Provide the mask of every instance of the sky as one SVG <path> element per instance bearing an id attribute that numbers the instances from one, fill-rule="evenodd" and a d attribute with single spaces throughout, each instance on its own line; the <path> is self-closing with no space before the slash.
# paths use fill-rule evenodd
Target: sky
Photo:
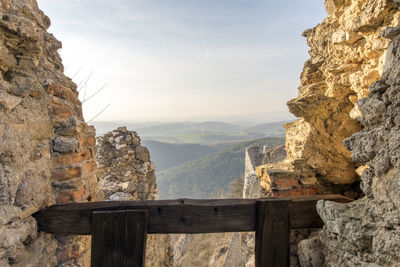
<path id="1" fill-rule="evenodd" d="M 60 52 L 67 75 L 79 85 L 81 100 L 97 94 L 83 103 L 84 118 L 89 121 L 99 114 L 94 120 L 113 121 L 150 121 L 205 120 L 238 117 L 250 120 L 265 115 L 265 120 L 277 120 L 288 115 L 286 102 L 296 96 L 303 63 L 309 57 L 305 38 L 300 35 L 303 31 L 320 23 L 326 15 L 322 0 L 304 0 L 300 1 L 286 0 L 275 1 L 269 0 L 38 0 L 39 6 L 52 21 L 49 31 L 64 44 Z M 105 85 L 104 89 L 97 91 Z"/>

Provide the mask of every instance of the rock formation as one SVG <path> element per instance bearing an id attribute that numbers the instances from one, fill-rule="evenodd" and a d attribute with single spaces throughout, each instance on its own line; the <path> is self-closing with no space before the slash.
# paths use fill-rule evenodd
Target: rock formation
<path id="1" fill-rule="evenodd" d="M 375 266 L 400 266 L 400 196 L 400 144 L 400 85 L 400 37 L 398 0 L 326 0 L 325 5 L 328 16 L 321 24 L 304 32 L 310 47 L 310 59 L 305 63 L 301 78 L 298 97 L 288 102 L 289 110 L 300 119 L 286 125 L 286 160 L 271 163 L 272 152 L 285 156 L 282 151 L 269 151 L 261 166 L 256 167 L 263 160 L 258 151 L 248 150 L 246 161 L 249 167 L 246 172 L 245 197 L 272 196 L 287 196 L 340 193 L 358 200 L 348 204 L 340 204 L 324 201 L 318 203 L 318 211 L 325 223 L 323 230 L 312 233 L 307 229 L 291 232 L 291 265 L 298 265 L 297 253 L 302 266 Z M 95 130 L 84 122 L 76 85 L 63 74 L 63 66 L 58 51 L 62 44 L 47 32 L 51 20 L 39 10 L 35 0 L 0 0 L 0 153 L 0 266 L 88 266 L 90 238 L 55 236 L 38 232 L 33 214 L 42 208 L 57 203 L 88 201 L 105 198 L 111 200 L 156 198 L 155 168 L 136 134 L 121 128 L 99 139 L 99 180 L 103 190 L 98 192 L 95 156 Z M 252 236 L 247 234 L 226 234 L 209 264 L 252 264 Z M 168 266 L 172 264 L 167 236 L 149 237 L 147 264 L 154 266 Z"/>
<path id="2" fill-rule="evenodd" d="M 385 28 L 381 33 L 382 37 L 392 40 L 387 51 L 385 65 L 382 78 L 370 87 L 370 92 L 367 98 L 358 100 L 357 103 L 362 114 L 361 122 L 364 126 L 362 131 L 354 134 L 349 138 L 345 140 L 345 145 L 352 153 L 352 160 L 358 164 L 366 165 L 361 177 L 361 187 L 366 196 L 361 199 L 347 205 L 320 201 L 317 206 L 318 211 L 325 224 L 324 229 L 320 232 L 317 240 L 322 246 L 315 250 L 305 251 L 301 258 L 305 266 L 314 260 L 313 255 L 317 254 L 324 255 L 325 265 L 358 266 L 376 265 L 381 266 L 400 266 L 400 125 L 400 87 L 399 83 L 400 75 L 400 26 Z M 303 247 L 310 247 L 310 239 L 302 242 Z"/>
<path id="3" fill-rule="evenodd" d="M 95 200 L 96 195 L 96 164 L 94 160 L 95 148 L 94 128 L 87 125 L 83 119 L 81 106 L 75 84 L 63 74 L 63 66 L 57 51 L 62 44 L 46 31 L 51 21 L 38 8 L 35 0 L 0 0 L 0 136 L 1 140 L 0 145 L 0 266 L 14 265 L 19 266 L 70 266 L 83 265 L 88 262 L 88 251 L 89 239 L 78 237 L 55 237 L 48 234 L 38 233 L 35 219 L 31 215 L 40 209 L 55 203 Z"/>
<path id="4" fill-rule="evenodd" d="M 276 195 L 293 195 L 341 193 L 354 198 L 359 197 L 359 192 L 356 188 L 363 167 L 353 161 L 349 152 L 344 145 L 342 141 L 363 128 L 358 120 L 362 116 L 356 101 L 367 96 L 369 92 L 369 86 L 382 76 L 385 53 L 389 43 L 388 39 L 380 36 L 380 32 L 388 26 L 394 25 L 397 21 L 398 12 L 396 2 L 389 0 L 368 0 L 364 1 L 356 0 L 325 0 L 325 6 L 329 16 L 315 28 L 307 30 L 303 33 L 310 47 L 310 59 L 305 63 L 301 78 L 298 97 L 288 102 L 289 110 L 300 118 L 296 121 L 286 125 L 286 144 L 287 158 L 284 163 L 266 165 L 259 168 L 258 173 L 262 179 L 262 183 L 271 196 Z"/>
<path id="5" fill-rule="evenodd" d="M 155 165 L 150 160 L 150 155 L 148 149 L 140 145 L 140 139 L 136 132 L 128 131 L 125 127 L 121 127 L 97 138 L 97 145 L 98 151 L 97 156 L 99 185 L 104 195 L 106 200 L 154 200 L 158 198 L 156 186 Z M 167 235 L 148 235 L 148 239 L 146 247 L 146 266 L 172 266 L 173 262 L 172 249 L 170 243 L 170 237 Z"/>
<path id="6" fill-rule="evenodd" d="M 320 266 L 324 264 L 328 266 L 381 265 L 399 265 L 399 232 L 398 171 L 398 127 L 396 123 L 398 90 L 394 81 L 398 77 L 397 28 L 386 28 L 397 25 L 399 19 L 398 2 L 391 0 L 326 0 L 325 5 L 328 15 L 326 19 L 315 28 L 307 30 L 303 33 L 310 47 L 310 59 L 306 62 L 302 73 L 298 97 L 288 102 L 289 110 L 300 118 L 296 121 L 286 125 L 286 150 L 288 155 L 285 161 L 275 164 L 267 164 L 257 168 L 257 173 L 268 196 L 339 193 L 356 199 L 367 195 L 359 200 L 347 205 L 321 201 L 318 205 L 318 211 L 325 223 L 324 230 L 320 233 L 313 233 L 308 240 L 301 241 L 299 247 L 300 261 L 303 266 Z M 292 243 L 296 244 L 309 235 L 306 229 L 302 232 L 292 232 Z M 293 257 L 291 265 L 298 264 Z M 390 39 L 394 39 L 393 43 L 389 45 Z M 297 253 L 296 246 L 292 251 Z M 359 182 L 361 173 L 361 187 Z"/>
<path id="7" fill-rule="evenodd" d="M 97 138 L 97 151 L 98 175 L 99 185 L 104 194 L 106 199 L 111 200 L 132 200 L 157 199 L 157 195 L 155 169 L 155 164 L 150 161 L 150 155 L 148 149 L 140 145 L 140 139 L 136 132 L 128 131 L 125 127 L 121 127 Z"/>

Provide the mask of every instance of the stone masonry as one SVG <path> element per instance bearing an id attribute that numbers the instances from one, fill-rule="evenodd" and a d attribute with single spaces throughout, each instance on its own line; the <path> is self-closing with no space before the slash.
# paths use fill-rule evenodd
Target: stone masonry
<path id="1" fill-rule="evenodd" d="M 381 77 L 383 71 L 384 61 L 389 40 L 381 36 L 380 32 L 388 26 L 392 26 L 396 24 L 399 14 L 395 0 L 326 0 L 325 5 L 328 16 L 323 22 L 314 28 L 307 30 L 303 33 L 310 47 L 310 59 L 306 61 L 301 77 L 298 97 L 288 102 L 289 110 L 300 119 L 286 125 L 286 150 L 288 155 L 286 161 L 276 164 L 267 164 L 258 168 L 257 173 L 270 196 L 285 196 L 339 193 L 355 199 L 362 195 L 359 189 L 360 174 L 364 167 L 360 164 L 352 160 L 350 153 L 343 144 L 343 140 L 349 137 L 364 126 L 358 121 L 362 116 L 357 101 L 368 96 L 370 85 Z"/>
<path id="2" fill-rule="evenodd" d="M 400 26 L 396 27 L 389 27 L 381 31 L 381 36 L 392 41 L 387 51 L 384 71 L 381 79 L 371 86 L 369 96 L 357 102 L 362 114 L 361 122 L 364 126 L 363 130 L 345 140 L 345 145 L 352 153 L 352 158 L 356 163 L 366 165 L 361 177 L 361 187 L 366 196 L 349 204 L 339 204 L 326 201 L 320 201 L 317 206 L 318 211 L 325 224 L 323 230 L 311 239 L 303 241 L 300 245 L 301 254 L 300 258 L 304 266 L 313 266 L 318 263 L 328 266 L 400 266 L 400 119 Z"/>
<path id="3" fill-rule="evenodd" d="M 248 147 L 245 152 L 245 168 L 244 179 L 243 194 L 243 198 L 256 198 L 261 197 L 262 192 L 262 188 L 260 185 L 259 180 L 256 176 L 256 166 L 261 165 L 264 155 L 265 154 L 260 153 L 260 147 Z"/>
<path id="4" fill-rule="evenodd" d="M 276 163 L 286 159 L 286 152 L 283 145 L 270 148 L 264 145 L 262 153 L 260 147 L 248 147 L 245 152 L 245 167 L 243 191 L 243 198 L 257 198 L 266 197 L 265 189 L 261 186 L 260 181 L 256 175 L 256 167 L 262 164 Z M 240 266 L 247 267 L 254 266 L 255 262 L 255 237 L 254 233 L 233 233 L 229 235 L 225 235 L 224 249 L 222 249 L 217 246 L 214 254 L 216 254 L 220 260 L 220 265 L 214 265 L 210 264 L 210 266 L 220 266 L 221 264 L 225 267 L 236 266 Z"/>
<path id="5" fill-rule="evenodd" d="M 327 17 L 321 24 L 303 33 L 310 47 L 310 59 L 305 63 L 301 78 L 298 97 L 288 102 L 289 110 L 300 119 L 286 125 L 286 159 L 279 162 L 264 162 L 255 169 L 254 162 L 260 163 L 259 153 L 254 151 L 257 160 L 248 159 L 259 180 L 252 179 L 263 188 L 261 196 L 288 196 L 339 193 L 358 200 L 348 204 L 338 204 L 321 200 L 316 207 L 325 224 L 324 229 L 309 236 L 309 230 L 292 232 L 291 261 L 292 266 L 400 266 L 400 194 L 399 116 L 400 37 L 398 0 L 325 0 Z M 62 44 L 47 32 L 51 20 L 38 8 L 36 0 L 0 0 L 0 266 L 88 266 L 90 253 L 90 238 L 55 236 L 38 232 L 33 214 L 44 207 L 57 203 L 88 201 L 105 198 L 111 200 L 156 198 L 155 168 L 136 134 L 121 128 L 100 139 L 99 178 L 102 190 L 98 190 L 95 138 L 95 129 L 84 122 L 76 85 L 63 74 L 63 66 L 58 51 Z M 149 236 L 148 257 L 148 266 L 170 266 L 172 259 L 168 237 Z M 236 262 L 229 255 L 228 262 Z"/>
<path id="6" fill-rule="evenodd" d="M 286 149 L 288 156 L 285 161 L 275 164 L 267 164 L 257 168 L 257 174 L 268 196 L 288 196 L 337 193 L 356 199 L 367 196 L 349 205 L 321 201 L 318 205 L 318 211 L 326 224 L 323 232 L 313 233 L 309 239 L 300 241 L 308 236 L 307 229 L 302 232 L 292 232 L 292 243 L 299 243 L 300 264 L 304 266 L 353 266 L 398 265 L 399 246 L 397 220 L 398 209 L 395 194 L 390 192 L 389 187 L 395 191 L 397 153 L 395 148 L 398 144 L 395 122 L 397 97 L 394 80 L 397 74 L 394 69 L 396 53 L 396 41 L 390 45 L 390 38 L 396 38 L 396 29 L 386 30 L 387 27 L 396 25 L 399 19 L 398 2 L 391 0 L 326 0 L 325 5 L 328 16 L 321 24 L 303 33 L 310 47 L 310 59 L 306 62 L 302 73 L 298 97 L 288 102 L 289 110 L 300 118 L 296 121 L 286 125 Z M 297 260 L 294 256 L 291 260 L 291 265 L 298 265 Z M 389 175 L 382 180 L 372 177 L 380 177 Z M 348 137 L 364 128 L 362 132 Z M 374 186 L 374 181 L 383 181 L 375 183 L 381 186 Z M 376 82 L 381 76 L 383 81 Z M 292 247 L 295 253 L 297 249 Z"/>
<path id="7" fill-rule="evenodd" d="M 81 106 L 75 84 L 63 74 L 63 67 L 58 51 L 62 44 L 46 31 L 51 21 L 38 8 L 35 0 L 0 0 L 0 177 L 0 266 L 72 266 L 85 265 L 88 261 L 89 238 L 76 237 L 57 237 L 37 232 L 36 222 L 31 215 L 40 209 L 53 204 L 71 202 L 95 200 L 96 191 L 95 134 L 94 128 L 87 125 L 83 120 Z"/>
<path id="8" fill-rule="evenodd" d="M 150 161 L 150 154 L 146 147 L 141 146 L 139 137 L 136 132 L 127 130 L 126 127 L 121 127 L 97 138 L 98 142 L 97 146 L 98 150 L 97 156 L 99 185 L 103 193 L 106 200 L 154 200 L 158 198 L 156 185 L 155 164 Z M 169 235 L 148 235 L 148 239 L 146 247 L 146 266 L 172 266 L 173 262 L 173 253 Z"/>
<path id="9" fill-rule="evenodd" d="M 155 169 L 155 164 L 150 161 L 150 154 L 146 147 L 140 146 L 140 139 L 136 132 L 128 131 L 124 126 L 97 138 L 97 145 L 98 151 L 97 156 L 99 185 L 104 194 L 106 200 L 132 200 L 157 199 L 157 195 Z"/>

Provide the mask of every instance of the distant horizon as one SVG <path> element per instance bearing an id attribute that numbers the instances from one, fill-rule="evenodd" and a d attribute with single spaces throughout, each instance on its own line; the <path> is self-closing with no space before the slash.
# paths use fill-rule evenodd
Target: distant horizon
<path id="1" fill-rule="evenodd" d="M 284 121 L 293 121 L 297 119 L 294 115 L 289 112 L 280 116 L 274 116 L 272 111 L 267 113 L 263 113 L 251 114 L 253 113 L 245 114 L 234 114 L 226 116 L 203 116 L 191 117 L 159 118 L 137 119 L 118 120 L 114 120 L 96 119 L 91 122 L 128 123 L 168 123 L 191 122 L 223 122 L 227 123 L 244 122 L 255 124 L 272 123 Z"/>
<path id="2" fill-rule="evenodd" d="M 207 0 L 200 1 L 158 0 L 141 1 L 137 0 L 38 0 L 39 8 L 52 19 L 49 32 L 62 42 L 63 47 L 60 51 L 66 74 L 80 86 L 80 99 L 91 96 L 106 84 L 105 88 L 94 97 L 82 105 L 84 118 L 89 121 L 108 105 L 107 109 L 95 119 L 104 121 L 127 120 L 147 121 L 152 119 L 173 120 L 184 117 L 192 118 L 221 116 L 228 117 L 232 114 L 255 114 L 267 112 L 288 113 L 286 102 L 296 97 L 303 64 L 309 57 L 307 43 L 301 33 L 321 22 L 327 16 L 321 0 L 304 0 L 300 2 L 288 0 L 276 1 L 223 0 L 219 1 Z"/>

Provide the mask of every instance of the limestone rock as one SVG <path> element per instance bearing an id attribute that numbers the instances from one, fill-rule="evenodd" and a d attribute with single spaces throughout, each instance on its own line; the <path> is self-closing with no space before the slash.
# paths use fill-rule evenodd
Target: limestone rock
<path id="1" fill-rule="evenodd" d="M 0 43 L 0 66 L 1 71 L 6 72 L 9 68 L 14 67 L 17 63 L 17 62 L 13 55 L 11 55 L 7 48 L 8 47 L 5 47 L 3 43 Z"/>
<path id="2" fill-rule="evenodd" d="M 243 194 L 243 198 L 257 198 L 261 197 L 262 193 L 262 188 L 259 181 L 256 176 L 256 166 L 261 164 L 265 154 L 261 154 L 259 147 L 250 147 L 246 149 L 245 156 L 245 168 L 244 181 Z"/>
<path id="3" fill-rule="evenodd" d="M 136 132 L 128 131 L 125 127 L 121 127 L 97 138 L 97 156 L 99 185 L 105 197 L 105 200 L 121 201 L 128 200 L 144 200 L 148 199 L 153 200 L 158 198 L 154 163 L 150 162 L 150 155 L 148 149 L 140 145 L 140 139 Z M 172 266 L 173 262 L 173 254 L 169 235 L 149 235 L 146 247 L 146 266 Z"/>
<path id="4" fill-rule="evenodd" d="M 367 98 L 358 101 L 363 116 L 362 120 L 365 127 L 361 132 L 353 134 L 350 138 L 345 140 L 345 144 L 352 152 L 352 159 L 361 164 L 365 164 L 368 168 L 363 168 L 361 188 L 367 196 L 349 204 L 340 204 L 321 201 L 317 204 L 317 209 L 325 225 L 319 236 L 325 248 L 324 251 L 325 265 L 330 266 L 336 265 L 351 266 L 357 265 L 366 266 L 396 266 L 400 264 L 400 178 L 399 149 L 400 143 L 399 126 L 395 123 L 400 114 L 399 106 L 400 100 L 400 87 L 397 81 L 400 76 L 400 57 L 394 56 L 386 58 L 386 65 L 381 80 L 373 84 Z M 392 39 L 388 53 L 400 50 L 400 26 L 386 30 L 385 36 Z"/>
<path id="5" fill-rule="evenodd" d="M 121 127 L 98 138 L 98 152 L 97 157 L 99 180 L 102 189 L 107 200 L 113 194 L 117 192 L 123 192 L 131 194 L 134 199 L 157 199 L 155 170 L 151 168 L 150 156 L 148 150 L 140 145 L 140 139 L 136 132 L 127 131 L 126 127 Z"/>
<path id="6" fill-rule="evenodd" d="M 39 9 L 36 0 L 0 0 L 0 140 L 0 236 L 0 266 L 54 266 L 58 265 L 87 266 L 89 262 L 87 257 L 90 246 L 87 237 L 70 237 L 63 243 L 51 235 L 37 232 L 36 221 L 31 215 L 40 209 L 58 202 L 81 201 L 94 200 L 97 192 L 94 143 L 95 132 L 83 121 L 82 110 L 75 84 L 63 74 L 63 66 L 58 51 L 62 44 L 46 31 L 50 24 L 50 19 Z M 67 127 L 74 127 L 76 131 L 58 131 Z M 52 85 L 45 85 L 45 81 L 52 81 Z M 60 95 L 60 91 L 69 93 Z M 71 121 L 75 121 L 75 125 L 71 126 Z M 69 136 L 63 136 L 68 132 Z"/>
<path id="7" fill-rule="evenodd" d="M 319 237 L 320 236 L 313 235 L 315 236 L 310 236 L 310 238 L 300 241 L 298 248 L 299 261 L 301 266 L 308 267 L 319 266 L 323 266 L 324 262 L 323 245 Z"/>
<path id="8" fill-rule="evenodd" d="M 132 195 L 128 193 L 122 192 L 117 192 L 113 194 L 109 197 L 109 200 L 114 201 L 123 201 L 134 200 Z"/>
<path id="9" fill-rule="evenodd" d="M 314 28 L 303 31 L 310 49 L 310 59 L 305 62 L 301 78 L 298 97 L 288 102 L 289 111 L 299 117 L 297 121 L 286 125 L 286 143 L 287 159 L 282 162 L 257 167 L 257 175 L 268 196 L 292 196 L 308 194 L 326 194 L 339 193 L 355 199 L 362 197 L 363 193 L 370 199 L 378 199 L 388 212 L 383 224 L 394 225 L 394 207 L 397 202 L 395 178 L 382 179 L 399 166 L 399 143 L 398 88 L 394 86 L 399 78 L 398 49 L 396 42 L 390 43 L 387 38 L 396 39 L 399 33 L 397 26 L 399 16 L 398 1 L 386 0 L 325 0 L 325 6 L 328 16 L 324 21 Z M 328 266 L 348 266 L 373 264 L 382 265 L 398 265 L 397 259 L 389 250 L 378 256 L 375 245 L 380 232 L 373 221 L 366 219 L 362 212 L 367 213 L 377 220 L 377 203 L 371 201 L 358 207 L 330 204 L 319 204 L 319 211 L 326 224 L 324 232 L 319 235 L 326 250 L 324 264 Z M 311 266 L 322 257 L 308 257 L 314 249 L 308 246 L 313 241 L 304 241 L 299 252 L 304 254 L 300 260 L 302 265 Z M 397 226 L 393 226 L 395 230 L 384 231 L 386 236 L 397 231 Z M 367 165 L 361 176 L 356 171 Z M 384 244 L 379 244 L 380 249 L 390 247 Z M 397 246 L 391 243 L 392 249 L 396 250 Z M 316 251 L 314 255 L 321 255 L 321 251 Z"/>
<path id="10" fill-rule="evenodd" d="M 316 170 L 321 181 L 337 184 L 349 184 L 355 182 L 359 179 L 349 153 L 343 145 L 343 140 L 361 129 L 360 124 L 352 118 L 359 118 L 360 113 L 355 100 L 368 96 L 369 86 L 378 79 L 383 70 L 382 62 L 385 55 L 384 51 L 387 41 L 380 36 L 380 32 L 387 27 L 395 23 L 396 6 L 388 1 L 366 1 L 362 4 L 358 1 L 339 1 L 329 0 L 324 3 L 329 15 L 321 24 L 305 33 L 310 49 L 311 59 L 305 63 L 300 85 L 298 98 L 288 102 L 289 110 L 296 115 L 303 117 L 298 122 L 287 125 L 287 135 L 286 148 L 288 152 L 288 160 L 304 159 L 305 164 Z M 374 112 L 369 112 L 371 119 L 382 120 L 383 103 L 376 106 L 373 102 Z"/>
<path id="11" fill-rule="evenodd" d="M 12 111 L 15 107 L 21 103 L 21 98 L 16 97 L 12 95 L 2 92 L 0 92 L 0 108 L 6 111 Z"/>
<path id="12" fill-rule="evenodd" d="M 73 152 L 77 149 L 78 143 L 78 141 L 74 138 L 70 138 L 61 136 L 57 136 L 53 142 L 53 150 L 57 152 L 64 153 Z"/>
<path id="13" fill-rule="evenodd" d="M 265 151 L 264 156 L 264 160 L 263 158 L 262 164 L 278 163 L 286 159 L 287 155 L 287 153 L 284 145 L 279 145 L 281 146 L 274 147 Z"/>

